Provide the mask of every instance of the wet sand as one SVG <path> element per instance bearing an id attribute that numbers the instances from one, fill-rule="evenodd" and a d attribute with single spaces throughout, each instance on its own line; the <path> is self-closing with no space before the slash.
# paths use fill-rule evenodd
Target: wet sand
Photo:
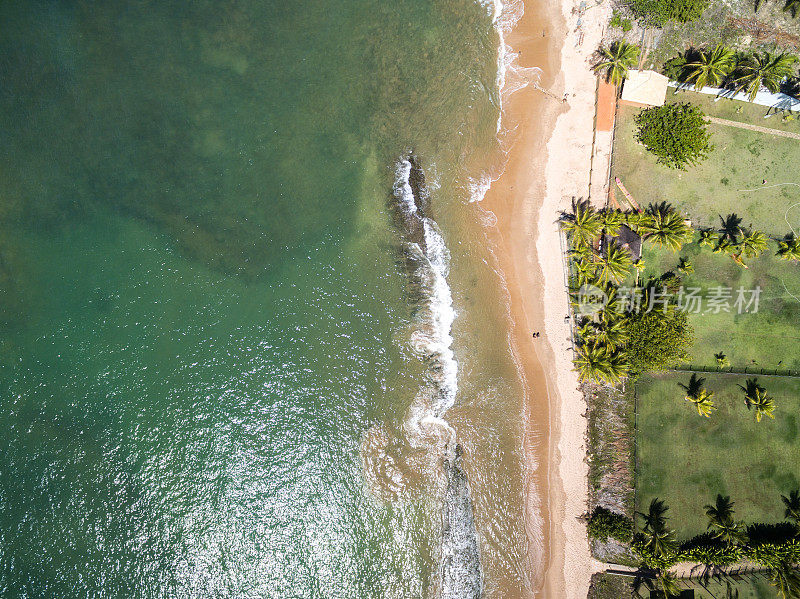
<path id="1" fill-rule="evenodd" d="M 494 213 L 498 223 L 489 231 L 499 269 L 503 274 L 510 304 L 510 341 L 526 392 L 526 451 L 528 462 L 526 525 L 535 597 L 585 599 L 592 572 L 598 569 L 590 556 L 585 527 L 579 518 L 586 511 L 588 471 L 585 460 L 585 406 L 571 362 L 572 355 L 561 246 L 556 221 L 560 211 L 568 208 L 572 197 L 588 195 L 596 79 L 588 67 L 588 58 L 597 47 L 610 10 L 607 3 L 590 8 L 581 17 L 584 32 L 582 43 L 577 45 L 577 4 L 571 0 L 525 0 L 525 15 L 506 39 L 512 51 L 520 53 L 516 62 L 521 67 L 539 67 L 542 71 L 537 87 L 530 86 L 514 94 L 504 102 L 504 125 L 509 133 L 507 167 L 485 196 L 483 206 Z"/>

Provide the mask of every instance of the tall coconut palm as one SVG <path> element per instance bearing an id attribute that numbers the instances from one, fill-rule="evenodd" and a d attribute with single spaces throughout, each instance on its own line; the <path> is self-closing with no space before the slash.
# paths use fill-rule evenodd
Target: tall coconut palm
<path id="1" fill-rule="evenodd" d="M 720 241 L 726 240 L 733 244 L 737 244 L 739 236 L 742 231 L 741 224 L 743 219 L 734 213 L 725 216 L 724 218 L 720 215 L 721 225 L 719 232 Z"/>
<path id="2" fill-rule="evenodd" d="M 795 237 L 794 233 L 790 233 L 782 240 L 778 244 L 779 248 L 777 254 L 782 260 L 791 260 L 800 261 L 800 238 Z"/>
<path id="3" fill-rule="evenodd" d="M 798 13 L 800 13 L 800 0 L 786 0 L 785 4 L 782 11 L 789 12 L 793 17 L 797 17 Z"/>
<path id="4" fill-rule="evenodd" d="M 667 599 L 680 597 L 681 592 L 681 588 L 678 584 L 676 575 L 668 570 L 660 570 L 655 580 L 655 586 Z"/>
<path id="5" fill-rule="evenodd" d="M 594 67 L 595 73 L 606 69 L 606 81 L 610 81 L 613 85 L 619 85 L 627 77 L 628 69 L 635 65 L 639 52 L 639 47 L 624 41 L 614 42 L 609 48 L 601 49 L 602 60 Z"/>
<path id="6" fill-rule="evenodd" d="M 782 82 L 794 74 L 793 67 L 798 58 L 785 53 L 775 54 L 768 52 L 754 54 L 741 62 L 736 68 L 738 75 L 734 81 L 737 91 L 745 92 L 748 96 L 749 101 L 753 101 L 760 90 L 764 88 L 773 93 L 778 93 Z"/>
<path id="7" fill-rule="evenodd" d="M 666 525 L 666 513 L 668 509 L 663 500 L 655 498 L 650 501 L 647 513 L 637 512 L 637 513 L 643 520 L 643 531 L 648 532 L 655 529 L 664 528 Z"/>
<path id="8" fill-rule="evenodd" d="M 721 45 L 717 45 L 713 50 L 701 50 L 696 60 L 685 65 L 689 73 L 686 79 L 687 83 L 694 81 L 695 89 L 699 90 L 706 86 L 719 87 L 731 73 L 735 63 L 735 52 Z"/>
<path id="9" fill-rule="evenodd" d="M 600 344 L 591 343 L 582 345 L 578 348 L 574 363 L 580 379 L 584 381 L 589 380 L 614 384 L 618 383 L 628 372 L 628 364 L 623 354 Z"/>
<path id="10" fill-rule="evenodd" d="M 710 528 L 715 524 L 728 519 L 732 519 L 734 512 L 733 506 L 736 503 L 731 500 L 730 496 L 725 496 L 718 494 L 713 505 L 708 504 L 704 506 L 705 513 L 709 519 L 709 523 L 708 528 Z"/>
<path id="11" fill-rule="evenodd" d="M 605 209 L 600 213 L 603 223 L 604 231 L 606 235 L 613 237 L 618 235 L 621 227 L 625 222 L 625 214 L 619 210 Z"/>
<path id="12" fill-rule="evenodd" d="M 706 379 L 698 377 L 696 373 L 692 373 L 688 385 L 679 384 L 686 392 L 685 400 L 691 402 L 695 407 L 700 415 L 706 417 L 710 417 L 713 412 L 716 408 L 712 400 L 713 393 L 706 390 L 703 385 Z"/>
<path id="13" fill-rule="evenodd" d="M 800 574 L 789 561 L 785 561 L 769 569 L 768 576 L 778 595 L 782 599 L 790 599 L 800 597 Z"/>
<path id="14" fill-rule="evenodd" d="M 620 247 L 612 241 L 608 245 L 606 251 L 598 253 L 598 278 L 601 283 L 613 283 L 618 284 L 628 275 L 632 268 L 633 262 L 631 255 L 626 249 Z"/>
<path id="15" fill-rule="evenodd" d="M 781 494 L 781 499 L 785 507 L 785 511 L 784 514 L 785 518 L 789 519 L 795 522 L 795 524 L 800 524 L 800 490 L 792 490 L 788 497 Z"/>
<path id="16" fill-rule="evenodd" d="M 691 235 L 691 230 L 682 215 L 666 202 L 662 202 L 658 204 L 651 204 L 646 211 L 649 218 L 642 220 L 639 225 L 639 232 L 658 245 L 664 246 L 674 251 L 678 251 Z"/>
<path id="17" fill-rule="evenodd" d="M 601 218 L 590 204 L 588 200 L 573 199 L 572 206 L 572 213 L 563 213 L 561 219 L 562 226 L 568 235 L 573 248 L 591 247 L 597 239 L 601 233 L 603 224 Z"/>
<path id="18" fill-rule="evenodd" d="M 733 507 L 734 503 L 731 501 L 729 496 L 725 496 L 718 494 L 714 505 L 704 505 L 705 512 L 709 520 L 708 529 L 713 531 L 714 536 L 722 540 L 728 544 L 734 544 L 744 542 L 744 535 L 740 524 L 735 522 L 733 517 L 734 513 Z"/>
<path id="19" fill-rule="evenodd" d="M 690 259 L 682 256 L 679 260 L 678 266 L 677 268 L 680 273 L 686 274 L 690 274 L 694 272 L 694 267 Z"/>
<path id="20" fill-rule="evenodd" d="M 614 318 L 608 320 L 598 327 L 595 338 L 598 342 L 603 344 L 612 349 L 616 349 L 622 347 L 626 344 L 628 339 L 627 328 L 625 321 L 621 318 Z"/>
<path id="21" fill-rule="evenodd" d="M 763 232 L 755 230 L 743 231 L 743 235 L 740 244 L 741 254 L 748 258 L 755 258 L 767 249 L 767 237 Z"/>
<path id="22" fill-rule="evenodd" d="M 649 216 L 645 212 L 641 211 L 632 211 L 625 213 L 625 221 L 626 225 L 634 231 L 638 233 L 640 224 L 644 221 L 649 221 Z"/>
<path id="23" fill-rule="evenodd" d="M 744 391 L 745 397 L 745 403 L 749 409 L 755 409 L 757 423 L 760 422 L 765 415 L 774 419 L 774 401 L 772 397 L 768 396 L 766 390 L 759 385 L 756 378 L 747 379 L 745 386 L 738 385 Z"/>
<path id="24" fill-rule="evenodd" d="M 675 540 L 673 531 L 665 526 L 658 526 L 645 532 L 645 540 L 644 547 L 648 553 L 654 557 L 661 557 L 669 554 L 675 551 L 677 544 Z"/>
<path id="25" fill-rule="evenodd" d="M 718 241 L 718 237 L 717 232 L 712 229 L 705 228 L 700 230 L 700 234 L 698 243 L 702 246 L 715 247 Z"/>

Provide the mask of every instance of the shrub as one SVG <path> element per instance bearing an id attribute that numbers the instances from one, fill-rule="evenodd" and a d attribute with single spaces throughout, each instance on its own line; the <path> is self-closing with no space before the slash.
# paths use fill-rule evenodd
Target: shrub
<path id="1" fill-rule="evenodd" d="M 684 561 L 693 561 L 708 565 L 726 566 L 740 561 L 743 557 L 743 553 L 740 547 L 731 545 L 718 538 L 712 533 L 704 533 L 693 538 L 681 544 L 679 551 L 680 559 Z"/>
<path id="2" fill-rule="evenodd" d="M 662 67 L 662 74 L 674 81 L 684 81 L 686 74 L 688 62 L 684 56 L 680 55 L 665 62 Z"/>
<path id="3" fill-rule="evenodd" d="M 632 28 L 632 23 L 630 19 L 623 17 L 621 13 L 614 9 L 612 16 L 609 26 L 621 29 L 624 32 L 629 32 Z"/>
<path id="4" fill-rule="evenodd" d="M 710 4 L 709 0 L 631 0 L 629 6 L 636 19 L 646 26 L 655 27 L 661 27 L 669 21 L 676 21 L 682 23 L 689 22 L 697 19 Z"/>
<path id="5" fill-rule="evenodd" d="M 625 543 L 630 542 L 633 532 L 633 521 L 629 518 L 625 516 L 611 511 L 603 507 L 597 506 L 592 513 L 588 522 L 588 535 L 590 539 L 605 541 L 610 537 L 618 541 Z"/>
<path id="6" fill-rule="evenodd" d="M 686 102 L 685 104 L 669 104 L 644 110 L 634 118 L 638 127 L 637 140 L 644 145 L 647 150 L 656 156 L 657 162 L 671 168 L 686 170 L 686 166 L 696 164 L 707 157 L 713 149 L 702 110 Z"/>
<path id="7" fill-rule="evenodd" d="M 658 570 L 667 569 L 679 561 L 681 556 L 676 552 L 671 552 L 665 555 L 655 556 L 650 552 L 646 546 L 646 538 L 641 533 L 637 533 L 633 538 L 631 545 L 632 550 L 639 558 L 641 564 L 651 569 Z"/>

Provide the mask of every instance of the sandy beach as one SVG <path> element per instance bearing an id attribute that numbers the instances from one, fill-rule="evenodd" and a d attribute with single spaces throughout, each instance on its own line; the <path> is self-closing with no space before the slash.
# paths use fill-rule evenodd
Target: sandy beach
<path id="1" fill-rule="evenodd" d="M 518 52 L 516 66 L 537 67 L 542 71 L 537 86 L 531 85 L 511 96 L 504 105 L 504 125 L 511 131 L 506 169 L 486 195 L 483 204 L 496 215 L 497 224 L 490 233 L 509 294 L 511 324 L 510 342 L 526 388 L 526 441 L 529 467 L 527 524 L 531 564 L 547 564 L 545 572 L 533 572 L 534 597 L 582 599 L 587 595 L 591 574 L 601 568 L 590 556 L 584 524 L 578 519 L 586 511 L 588 470 L 585 460 L 585 405 L 571 361 L 572 353 L 560 237 L 556 222 L 560 211 L 570 208 L 571 198 L 588 196 L 594 120 L 596 79 L 589 67 L 589 59 L 600 43 L 610 10 L 607 0 L 578 14 L 579 1 L 525 0 L 525 14 L 506 39 L 512 52 Z"/>

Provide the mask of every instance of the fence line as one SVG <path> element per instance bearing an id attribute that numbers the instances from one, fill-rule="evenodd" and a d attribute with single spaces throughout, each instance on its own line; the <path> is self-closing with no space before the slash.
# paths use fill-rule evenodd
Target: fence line
<path id="1" fill-rule="evenodd" d="M 786 369 L 749 367 L 734 370 L 733 367 L 723 368 L 719 367 L 699 366 L 687 364 L 689 365 L 682 365 L 671 370 L 675 372 L 683 372 L 690 373 L 694 372 L 715 373 L 731 375 L 760 375 L 773 377 L 792 378 L 800 378 L 800 371 Z"/>

